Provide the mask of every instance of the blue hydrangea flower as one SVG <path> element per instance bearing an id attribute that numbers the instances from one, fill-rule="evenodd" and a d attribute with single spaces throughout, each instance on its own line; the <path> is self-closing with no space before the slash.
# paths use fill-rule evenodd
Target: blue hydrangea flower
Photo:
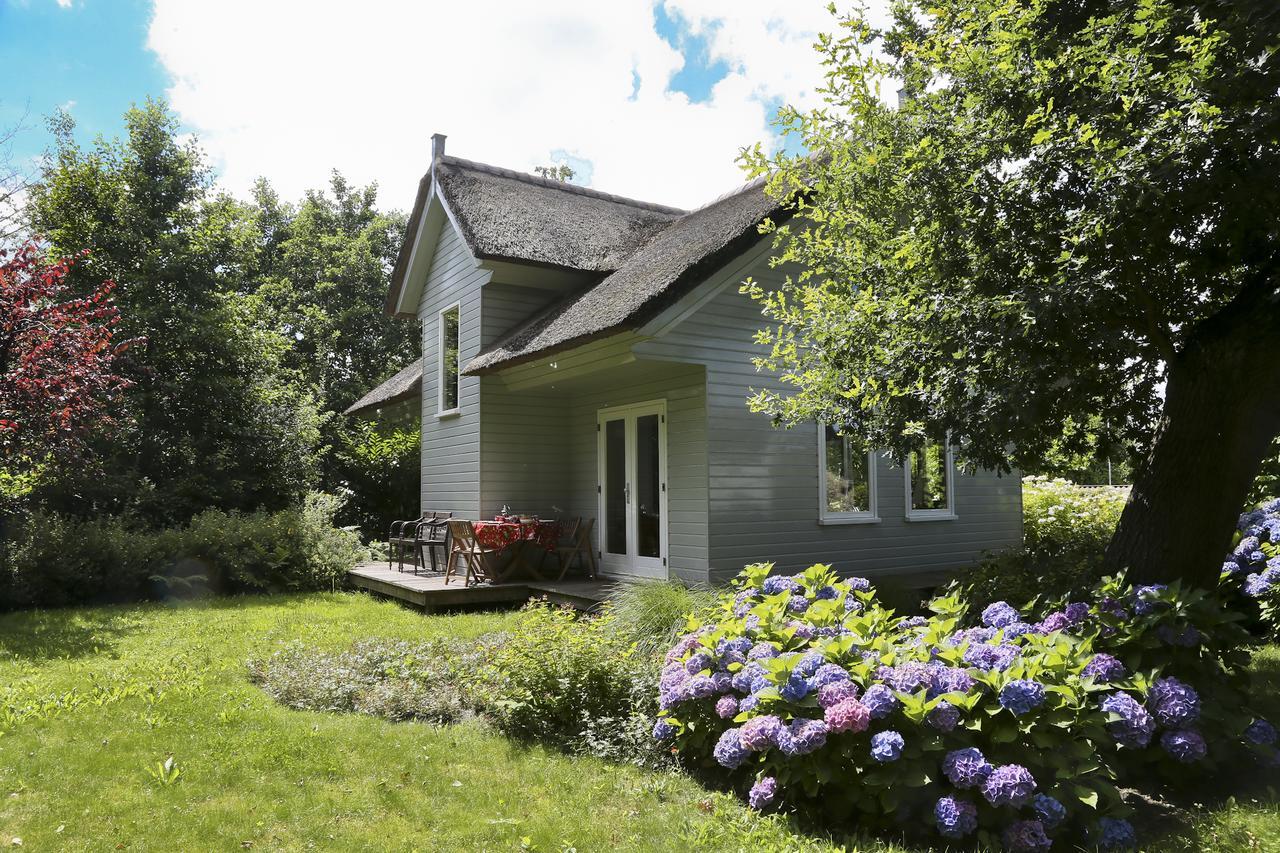
<path id="1" fill-rule="evenodd" d="M 1036 627 L 1025 622 L 1018 621 L 1001 628 L 1005 641 L 1012 641 L 1028 634 L 1036 633 Z"/>
<path id="2" fill-rule="evenodd" d="M 742 713 L 754 710 L 759 704 L 758 696 L 750 695 L 741 699 L 738 704 L 739 712 Z"/>
<path id="3" fill-rule="evenodd" d="M 742 693 L 748 693 L 752 692 L 752 680 L 758 676 L 764 676 L 767 672 L 758 664 L 753 662 L 747 664 L 732 675 L 731 680 L 732 687 Z"/>
<path id="4" fill-rule="evenodd" d="M 931 684 L 933 680 L 933 673 L 931 667 L 926 664 L 915 661 L 909 661 L 894 667 L 883 667 L 877 672 L 877 676 L 888 682 L 896 691 L 906 693 L 915 693 Z"/>
<path id="5" fill-rule="evenodd" d="M 1187 725 L 1193 722 L 1200 716 L 1200 700 L 1195 690 L 1175 678 L 1167 677 L 1155 680 L 1148 692 L 1148 704 L 1159 724 L 1166 727 L 1178 727 Z"/>
<path id="6" fill-rule="evenodd" d="M 979 644 L 969 646 L 963 656 L 965 662 L 979 669 L 990 671 L 1005 671 L 1021 655 L 1020 647 L 1006 644 L 996 645 Z"/>
<path id="7" fill-rule="evenodd" d="M 1266 720 L 1258 717 L 1245 729 L 1244 738 L 1251 743 L 1258 745 L 1274 745 L 1277 740 L 1277 730 Z"/>
<path id="8" fill-rule="evenodd" d="M 868 592 L 871 588 L 871 584 L 868 579 L 861 577 L 851 577 L 844 582 L 851 590 L 859 592 Z"/>
<path id="9" fill-rule="evenodd" d="M 1189 729 L 1171 729 L 1164 732 L 1161 738 L 1161 746 L 1173 757 L 1180 762 L 1191 763 L 1204 758 L 1207 753 L 1207 746 L 1202 736 L 1196 731 Z"/>
<path id="10" fill-rule="evenodd" d="M 796 594 L 791 596 L 787 604 L 787 608 L 790 612 L 797 613 L 803 613 L 808 610 L 810 603 L 808 599 L 803 595 Z"/>
<path id="11" fill-rule="evenodd" d="M 845 598 L 844 607 L 846 613 L 862 611 L 863 607 L 862 602 L 851 594 L 850 594 Z"/>
<path id="12" fill-rule="evenodd" d="M 762 588 L 766 595 L 771 595 L 794 590 L 795 584 L 791 577 L 776 575 L 766 578 Z"/>
<path id="13" fill-rule="evenodd" d="M 1103 817 L 1099 819 L 1098 830 L 1098 843 L 1101 848 L 1108 851 L 1134 849 L 1137 845 L 1136 834 L 1131 824 L 1127 820 Z"/>
<path id="14" fill-rule="evenodd" d="M 697 675 L 689 679 L 688 684 L 688 692 L 691 697 L 700 699 L 707 698 L 719 692 L 718 686 L 715 680 L 711 676 Z"/>
<path id="15" fill-rule="evenodd" d="M 819 589 L 815 594 L 815 600 L 833 600 L 839 597 L 839 591 L 835 586 L 828 585 Z"/>
<path id="16" fill-rule="evenodd" d="M 822 720 L 795 718 L 788 727 L 779 733 L 779 747 L 783 753 L 789 756 L 805 755 L 813 752 L 825 745 L 828 729 L 826 722 Z"/>
<path id="17" fill-rule="evenodd" d="M 772 803 L 776 797 L 777 787 L 776 777 L 766 776 L 756 781 L 750 790 L 748 798 L 750 807 L 757 810 L 762 810 Z"/>
<path id="18" fill-rule="evenodd" d="M 1036 794 L 1032 802 L 1032 809 L 1044 826 L 1051 829 L 1062 823 L 1067 817 L 1066 808 L 1057 799 L 1045 794 Z"/>
<path id="19" fill-rule="evenodd" d="M 999 704 L 1017 717 L 1028 713 L 1043 703 L 1045 696 L 1045 686 L 1034 680 L 1022 679 L 1009 682 L 1001 690 L 999 696 Z"/>
<path id="20" fill-rule="evenodd" d="M 848 681 L 850 677 L 847 671 L 837 664 L 828 663 L 820 666 L 814 673 L 810 681 L 811 689 L 816 690 L 826 685 L 843 681 Z"/>
<path id="21" fill-rule="evenodd" d="M 1222 574 L 1229 575 L 1235 574 L 1237 572 L 1242 568 L 1236 560 L 1229 560 L 1223 562 L 1221 570 Z"/>
<path id="22" fill-rule="evenodd" d="M 1035 779 L 1026 768 L 1015 764 L 1008 764 L 993 768 L 982 785 L 982 794 L 987 801 L 994 806 L 1008 805 L 1018 807 L 1026 805 L 1030 800 L 1036 788 Z"/>
<path id="23" fill-rule="evenodd" d="M 975 686 L 975 679 L 967 670 L 957 667 L 937 666 L 931 669 L 931 682 L 929 690 L 930 698 L 952 692 L 967 693 Z"/>
<path id="24" fill-rule="evenodd" d="M 1108 683 L 1125 679 L 1128 675 L 1126 667 L 1120 660 L 1109 654 L 1097 653 L 1083 669 L 1082 674 L 1091 678 L 1100 683 Z"/>
<path id="25" fill-rule="evenodd" d="M 981 615 L 981 620 L 983 624 L 991 628 L 1000 629 L 1019 621 L 1021 617 L 1019 611 L 1011 605 L 1004 601 L 998 601 L 986 606 Z"/>
<path id="26" fill-rule="evenodd" d="M 952 784 L 961 789 L 976 787 L 982 784 L 994 769 L 977 748 L 970 747 L 949 752 L 944 759 L 942 767 L 944 774 Z"/>
<path id="27" fill-rule="evenodd" d="M 1260 549 L 1260 541 L 1257 535 L 1251 535 L 1243 537 L 1233 550 L 1234 555 L 1250 555 Z"/>
<path id="28" fill-rule="evenodd" d="M 826 663 L 826 657 L 820 652 L 814 651 L 806 654 L 802 657 L 795 667 L 794 672 L 804 677 L 814 676 L 821 666 Z"/>
<path id="29" fill-rule="evenodd" d="M 775 657 L 779 654 L 778 648 L 772 644 L 767 642 L 759 642 L 751 646 L 747 656 L 751 660 L 757 660 Z"/>
<path id="30" fill-rule="evenodd" d="M 789 702 L 798 702 L 808 694 L 809 690 L 809 685 L 806 678 L 798 674 L 793 674 L 788 679 L 779 689 L 779 693 L 783 699 Z"/>
<path id="31" fill-rule="evenodd" d="M 719 645 L 718 650 L 721 654 L 732 653 L 736 653 L 745 656 L 752 650 L 753 644 L 750 639 L 743 637 L 740 637 L 722 641 Z"/>
<path id="32" fill-rule="evenodd" d="M 724 767 L 731 769 L 738 767 L 750 756 L 751 751 L 744 746 L 740 738 L 741 730 L 735 727 L 726 730 L 719 738 L 713 752 L 714 759 Z"/>
<path id="33" fill-rule="evenodd" d="M 926 715 L 926 723 L 940 732 L 949 733 L 953 731 L 959 723 L 961 718 L 961 713 L 959 709 L 944 700 Z"/>
<path id="34" fill-rule="evenodd" d="M 1119 719 L 1108 723 L 1107 727 L 1117 742 L 1130 747 L 1147 747 L 1156 727 L 1155 719 L 1131 696 L 1121 692 L 1116 692 L 1107 696 L 1101 704 L 1101 710 L 1105 713 L 1118 715 Z"/>
<path id="35" fill-rule="evenodd" d="M 945 837 L 958 839 L 968 835 L 976 830 L 978 823 L 976 807 L 969 801 L 951 796 L 944 796 L 937 801 L 934 808 L 935 821 L 939 833 Z"/>
<path id="36" fill-rule="evenodd" d="M 881 731 L 871 737 L 871 755 L 878 762 L 885 763 L 897 760 L 900 756 L 905 743 L 901 734 L 895 731 Z"/>
<path id="37" fill-rule="evenodd" d="M 1052 846 L 1052 842 L 1046 833 L 1042 822 L 1038 820 L 1021 820 L 1015 822 L 1006 828 L 1002 838 L 1005 849 L 1014 853 L 1041 853 L 1049 850 Z"/>
<path id="38" fill-rule="evenodd" d="M 1133 610 L 1136 615 L 1147 615 L 1160 608 L 1167 606 L 1164 602 L 1157 600 L 1158 595 L 1168 587 L 1162 584 L 1152 584 L 1154 585 L 1138 586 L 1133 593 Z"/>
<path id="39" fill-rule="evenodd" d="M 817 632 L 813 625 L 805 622 L 794 621 L 787 623 L 787 627 L 794 630 L 795 637 L 804 640 L 810 640 L 814 638 Z"/>
<path id="40" fill-rule="evenodd" d="M 1256 598 L 1261 597 L 1267 593 L 1271 588 L 1272 584 L 1262 575 L 1256 573 L 1252 573 L 1247 576 L 1243 586 L 1243 590 L 1246 595 Z"/>
<path id="41" fill-rule="evenodd" d="M 658 719 L 654 726 L 652 734 L 655 739 L 660 741 L 672 739 L 675 735 L 676 731 L 674 727 L 664 719 Z"/>
<path id="42" fill-rule="evenodd" d="M 882 684 L 874 684 L 867 688 L 862 699 L 863 704 L 867 706 L 873 719 L 881 719 L 893 713 L 900 706 L 890 687 Z"/>
<path id="43" fill-rule="evenodd" d="M 685 665 L 686 671 L 691 675 L 695 675 L 702 671 L 711 669 L 714 663 L 714 659 L 709 653 L 703 652 L 699 652 L 690 657 Z"/>

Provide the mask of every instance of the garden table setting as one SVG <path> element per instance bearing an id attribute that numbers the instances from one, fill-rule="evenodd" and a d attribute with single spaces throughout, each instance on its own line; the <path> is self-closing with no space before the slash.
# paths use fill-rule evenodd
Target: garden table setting
<path id="1" fill-rule="evenodd" d="M 538 570 L 546 553 L 555 554 L 560 535 L 560 523 L 553 520 L 541 520 L 536 517 L 523 517 L 500 515 L 491 520 L 473 522 L 477 544 L 486 549 L 510 552 L 515 569 L 513 574 L 519 576 L 525 574 L 539 580 L 545 579 Z M 538 557 L 536 565 L 533 561 L 534 556 Z"/>

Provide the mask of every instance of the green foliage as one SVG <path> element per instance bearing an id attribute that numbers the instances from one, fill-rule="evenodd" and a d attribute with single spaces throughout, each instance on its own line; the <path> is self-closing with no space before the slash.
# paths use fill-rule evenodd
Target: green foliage
<path id="1" fill-rule="evenodd" d="M 642 654 L 655 655 L 669 648 L 683 630 L 688 619 L 709 609 L 717 598 L 712 590 L 692 588 L 677 581 L 640 581 L 619 584 L 610 589 L 609 600 L 611 605 L 609 625 L 622 641 L 633 643 Z"/>
<path id="2" fill-rule="evenodd" d="M 415 719 L 444 724 L 460 721 L 470 710 L 469 680 L 482 655 L 476 643 L 439 639 L 423 642 L 366 640 L 345 651 L 330 652 L 294 642 L 266 656 L 251 657 L 248 663 L 250 679 L 279 703 L 298 710 L 361 713 L 393 720 Z"/>
<path id="3" fill-rule="evenodd" d="M 332 469 L 340 473 L 340 484 L 348 496 L 341 515 L 343 521 L 357 526 L 370 540 L 384 539 L 392 521 L 417 518 L 419 505 L 421 448 L 417 418 L 385 423 L 351 418 L 342 424 L 345 428 L 334 432 L 335 446 L 331 463 Z"/>
<path id="4" fill-rule="evenodd" d="M 640 653 L 615 624 L 615 617 L 608 608 L 599 616 L 583 616 L 568 608 L 556 608 L 537 600 L 526 607 L 507 635 L 494 642 L 478 691 L 500 730 L 516 738 L 543 742 L 570 752 L 596 754 L 643 764 L 661 763 L 662 752 L 648 735 L 655 707 L 656 660 Z"/>
<path id="5" fill-rule="evenodd" d="M 137 526 L 120 517 L 83 520 L 37 512 L 17 522 L 0 562 L 0 608 L 64 605 L 89 601 L 126 601 L 147 598 L 185 597 L 210 591 L 239 592 L 332 589 L 363 555 L 357 534 L 331 526 L 339 502 L 332 496 L 311 493 L 296 507 L 278 511 L 243 513 L 209 510 L 194 516 L 187 525 L 158 531 Z"/>
<path id="6" fill-rule="evenodd" d="M 1280 495 L 1280 435 L 1272 444 L 1271 455 L 1264 461 L 1256 478 L 1248 499 L 1249 505 L 1257 505 L 1270 498 Z"/>
<path id="7" fill-rule="evenodd" d="M 969 602 L 980 607 L 997 599 L 1023 604 L 1035 598 L 1082 595 L 1101 578 L 1103 556 L 1128 498 L 1128 489 L 1121 487 L 1085 487 L 1059 479 L 1028 477 L 1023 480 L 1022 494 L 1024 546 L 991 556 L 961 574 L 960 581 Z"/>

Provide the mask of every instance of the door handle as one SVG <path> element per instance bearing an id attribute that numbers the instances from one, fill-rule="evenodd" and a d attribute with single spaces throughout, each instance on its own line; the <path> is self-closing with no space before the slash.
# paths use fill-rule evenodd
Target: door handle
<path id="1" fill-rule="evenodd" d="M 625 503 L 629 505 L 631 502 L 631 485 L 629 482 L 624 485 L 624 489 Z"/>

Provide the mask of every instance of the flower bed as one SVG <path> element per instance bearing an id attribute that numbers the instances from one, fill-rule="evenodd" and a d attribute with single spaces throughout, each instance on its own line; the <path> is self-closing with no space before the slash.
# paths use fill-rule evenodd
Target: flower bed
<path id="1" fill-rule="evenodd" d="M 1280 629 L 1280 497 L 1264 503 L 1257 508 L 1240 516 L 1233 549 L 1224 562 L 1222 572 L 1224 583 L 1238 583 L 1240 591 L 1246 596 L 1257 601 L 1264 622 L 1273 635 Z"/>
<path id="2" fill-rule="evenodd" d="M 1121 850 L 1137 844 L 1117 785 L 1151 788 L 1158 779 L 1178 780 L 1188 763 L 1212 765 L 1249 756 L 1275 763 L 1275 730 L 1245 711 L 1240 619 L 1207 594 L 1164 587 L 1128 588 L 1115 579 L 1103 582 L 1088 602 L 1068 603 L 1036 619 L 1001 601 L 984 608 L 979 624 L 966 627 L 967 605 L 954 595 L 929 602 L 933 617 L 902 618 L 882 606 L 866 579 L 839 580 L 823 565 L 793 576 L 770 576 L 771 565 L 746 568 L 712 623 L 696 623 L 668 654 L 661 678 L 656 739 L 670 742 L 685 760 L 732 773 L 754 807 L 813 806 L 834 822 L 906 827 L 928 824 L 944 839 L 970 838 L 1015 850 L 1047 850 L 1057 841 Z"/>

